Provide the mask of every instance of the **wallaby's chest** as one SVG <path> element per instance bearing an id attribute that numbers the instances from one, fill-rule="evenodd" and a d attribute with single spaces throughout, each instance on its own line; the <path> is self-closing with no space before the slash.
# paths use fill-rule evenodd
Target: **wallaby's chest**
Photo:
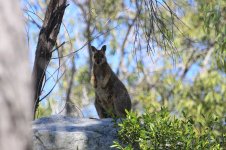
<path id="1" fill-rule="evenodd" d="M 104 70 L 104 68 L 98 67 L 99 68 L 95 68 L 94 71 L 94 75 L 97 81 L 100 82 L 103 80 L 104 80 L 105 75 Z"/>
<path id="2" fill-rule="evenodd" d="M 109 99 L 111 94 L 110 93 L 107 89 L 104 89 L 99 86 L 96 88 L 96 93 L 98 97 L 102 100 L 106 100 Z"/>
<path id="3" fill-rule="evenodd" d="M 104 80 L 104 76 L 100 74 L 96 75 L 95 77 L 98 83 L 102 82 Z"/>
<path id="4" fill-rule="evenodd" d="M 111 82 L 111 72 L 107 66 L 103 66 L 101 67 L 94 67 L 94 72 L 93 72 L 95 77 L 96 83 L 96 85 L 95 92 L 101 102 L 102 100 L 103 104 L 104 102 L 108 102 L 109 104 L 109 100 L 110 102 L 113 96 L 112 91 L 112 89 L 110 85 L 109 87 L 109 82 Z"/>
<path id="5" fill-rule="evenodd" d="M 97 87 L 95 88 L 95 92 L 102 104 L 105 103 L 110 103 L 108 102 L 112 101 L 113 97 L 113 92 L 111 87 L 107 85 L 103 88 L 102 85 L 103 80 L 101 76 L 99 76 L 99 78 L 97 80 Z"/>
<path id="6" fill-rule="evenodd" d="M 104 89 L 100 87 L 97 87 L 96 90 L 96 96 L 98 96 L 98 103 L 102 105 L 103 107 L 107 109 L 111 109 L 113 104 L 113 95 L 111 91 L 108 90 L 110 89 Z"/>

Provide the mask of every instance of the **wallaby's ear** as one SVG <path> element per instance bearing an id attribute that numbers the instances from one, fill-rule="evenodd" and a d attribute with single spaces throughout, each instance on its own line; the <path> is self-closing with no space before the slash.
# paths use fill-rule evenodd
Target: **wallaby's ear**
<path id="1" fill-rule="evenodd" d="M 106 45 L 103 45 L 101 49 L 103 52 L 104 50 L 104 54 L 106 50 Z"/>
<path id="2" fill-rule="evenodd" d="M 98 50 L 93 46 L 91 46 L 91 49 L 93 53 Z"/>

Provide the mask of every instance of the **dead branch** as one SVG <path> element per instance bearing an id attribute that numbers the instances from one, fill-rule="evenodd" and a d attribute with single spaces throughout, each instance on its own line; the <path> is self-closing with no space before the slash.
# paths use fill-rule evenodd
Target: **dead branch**
<path id="1" fill-rule="evenodd" d="M 64 12 L 67 6 L 66 1 L 68 0 L 51 0 L 48 5 L 43 24 L 39 34 L 38 42 L 36 50 L 36 54 L 35 59 L 32 76 L 33 76 L 34 84 L 34 94 L 35 92 L 34 99 L 34 103 L 33 101 L 34 107 L 34 119 L 35 117 L 35 113 L 38 107 L 40 101 L 39 97 L 41 94 L 41 90 L 45 73 L 45 71 L 50 61 L 52 54 L 52 50 L 56 43 L 57 36 L 59 32 Z"/>

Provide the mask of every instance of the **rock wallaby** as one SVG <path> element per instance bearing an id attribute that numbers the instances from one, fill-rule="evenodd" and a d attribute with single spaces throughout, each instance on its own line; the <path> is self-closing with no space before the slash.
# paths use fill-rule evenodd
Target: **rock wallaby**
<path id="1" fill-rule="evenodd" d="M 92 58 L 93 64 L 92 73 L 92 77 L 91 81 L 95 89 L 95 106 L 98 114 L 100 118 L 122 117 L 125 117 L 126 115 L 125 109 L 129 111 L 131 110 L 131 102 L 130 97 L 123 83 L 120 81 L 107 62 L 107 60 L 105 54 L 106 49 L 106 45 L 105 45 L 100 49 L 102 50 L 98 50 L 93 46 L 91 46 L 92 52 Z"/>

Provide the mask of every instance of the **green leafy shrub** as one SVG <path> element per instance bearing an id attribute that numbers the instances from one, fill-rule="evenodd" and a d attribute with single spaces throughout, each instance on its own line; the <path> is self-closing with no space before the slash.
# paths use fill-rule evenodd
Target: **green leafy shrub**
<path id="1" fill-rule="evenodd" d="M 197 123 L 190 117 L 186 117 L 185 113 L 183 118 L 179 119 L 175 116 L 171 115 L 169 111 L 165 108 L 160 108 L 162 109 L 158 112 L 151 113 L 147 111 L 142 115 L 140 116 L 133 112 L 127 112 L 127 118 L 118 124 L 120 128 L 118 132 L 118 136 L 120 142 L 114 141 L 114 145 L 112 147 L 123 150 L 142 149 L 142 150 L 153 149 L 198 149 L 221 149 L 222 137 L 226 137 L 224 133 L 221 138 L 215 134 L 213 129 L 217 120 L 216 118 L 208 128 L 207 126 L 198 129 L 196 125 Z"/>

